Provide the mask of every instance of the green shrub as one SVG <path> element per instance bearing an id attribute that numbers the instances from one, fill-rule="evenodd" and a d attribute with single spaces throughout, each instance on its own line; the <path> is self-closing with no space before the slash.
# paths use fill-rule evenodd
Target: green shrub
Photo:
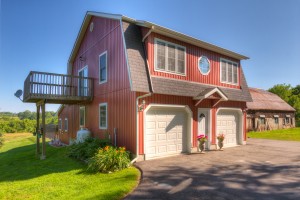
<path id="1" fill-rule="evenodd" d="M 296 122 L 296 127 L 300 127 L 300 120 L 299 120 L 297 121 Z"/>
<path id="2" fill-rule="evenodd" d="M 3 146 L 4 140 L 2 136 L 2 133 L 0 133 L 0 148 Z"/>
<path id="3" fill-rule="evenodd" d="M 107 139 L 101 139 L 89 137 L 84 142 L 80 143 L 76 143 L 76 142 L 69 146 L 68 149 L 67 153 L 69 157 L 70 157 L 81 160 L 86 160 L 89 158 L 93 157 L 99 148 L 102 148 L 106 146 L 111 144 L 109 140 Z"/>
<path id="4" fill-rule="evenodd" d="M 129 152 L 125 150 L 125 147 L 118 147 L 106 146 L 105 148 L 99 149 L 97 153 L 90 159 L 88 161 L 88 171 L 95 172 L 102 172 L 106 173 L 108 172 L 112 172 L 124 169 L 130 166 L 130 163 Z"/>

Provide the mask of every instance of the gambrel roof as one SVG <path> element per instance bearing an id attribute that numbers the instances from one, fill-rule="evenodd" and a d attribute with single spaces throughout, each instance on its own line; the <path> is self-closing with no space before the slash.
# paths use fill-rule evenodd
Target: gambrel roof
<path id="1" fill-rule="evenodd" d="M 102 17 L 120 21 L 120 25 L 122 29 L 125 51 L 127 62 L 128 74 L 132 91 L 143 92 L 147 93 L 150 92 L 161 94 L 186 96 L 195 97 L 205 90 L 212 88 L 216 88 L 216 86 L 203 84 L 194 82 L 190 82 L 173 79 L 151 76 L 148 70 L 146 55 L 141 31 L 141 27 L 147 27 L 153 32 L 173 38 L 217 53 L 239 60 L 248 59 L 248 57 L 203 41 L 197 39 L 192 37 L 175 31 L 155 24 L 147 21 L 137 20 L 121 15 L 96 12 L 87 12 L 68 61 L 68 73 L 71 72 L 72 63 L 74 60 L 89 23 L 92 17 Z M 237 101 L 252 101 L 244 75 L 241 69 L 241 89 L 237 89 L 222 87 L 218 87 L 228 98 L 228 100 Z"/>

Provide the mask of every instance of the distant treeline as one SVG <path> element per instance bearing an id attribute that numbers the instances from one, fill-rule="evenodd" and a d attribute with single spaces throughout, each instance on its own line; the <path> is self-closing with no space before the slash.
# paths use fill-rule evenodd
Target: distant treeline
<path id="1" fill-rule="evenodd" d="M 25 132 L 33 132 L 35 131 L 36 123 L 36 112 L 32 112 L 28 110 L 25 110 L 27 111 L 17 113 L 5 112 L 0 112 L 0 133 L 6 133 Z M 48 112 L 46 112 L 46 124 L 57 124 L 58 121 L 56 113 L 52 111 Z"/>

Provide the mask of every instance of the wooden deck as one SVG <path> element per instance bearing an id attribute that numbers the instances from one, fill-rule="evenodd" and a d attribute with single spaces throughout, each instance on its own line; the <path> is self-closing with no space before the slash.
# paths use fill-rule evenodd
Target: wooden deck
<path id="1" fill-rule="evenodd" d="M 24 93 L 23 102 L 37 103 L 44 100 L 46 104 L 47 103 L 58 104 L 73 104 L 88 103 L 92 101 L 93 97 L 93 79 L 91 78 L 76 76 L 59 74 L 40 72 L 31 71 L 27 77 L 24 83 Z"/>

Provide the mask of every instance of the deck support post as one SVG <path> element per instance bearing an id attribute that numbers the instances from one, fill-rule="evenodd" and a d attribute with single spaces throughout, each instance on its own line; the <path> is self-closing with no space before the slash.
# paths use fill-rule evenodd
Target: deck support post
<path id="1" fill-rule="evenodd" d="M 42 135 L 42 153 L 40 159 L 42 160 L 46 159 L 46 139 L 45 141 L 46 137 L 45 138 L 46 134 L 46 130 L 45 117 L 45 102 L 43 102 L 41 106 L 42 110 L 42 131 L 41 129 Z"/>
<path id="2" fill-rule="evenodd" d="M 36 106 L 37 110 L 36 126 L 36 156 L 38 157 L 40 154 L 40 141 L 39 137 L 40 121 L 40 105 L 37 104 Z"/>

